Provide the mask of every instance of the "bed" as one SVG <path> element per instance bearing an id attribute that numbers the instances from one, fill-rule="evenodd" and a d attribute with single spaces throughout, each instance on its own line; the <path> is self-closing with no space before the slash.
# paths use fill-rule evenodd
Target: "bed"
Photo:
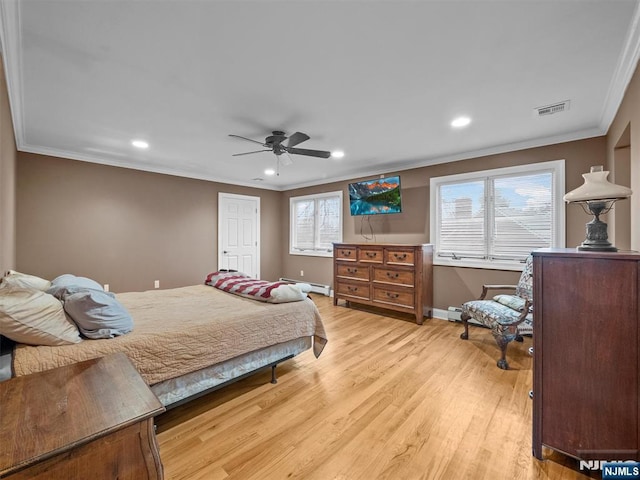
<path id="1" fill-rule="evenodd" d="M 260 369 L 272 366 L 273 373 L 277 364 L 311 348 L 317 358 L 327 342 L 325 331 L 318 310 L 311 299 L 275 304 L 258 301 L 222 291 L 207 285 L 197 285 L 172 289 L 116 294 L 117 300 L 130 312 L 134 325 L 132 332 L 112 338 L 92 340 L 86 339 L 76 344 L 57 346 L 35 346 L 18 343 L 11 348 L 11 374 L 17 376 L 38 372 L 117 352 L 124 352 L 131 360 L 144 379 L 165 406 L 171 408 Z"/>

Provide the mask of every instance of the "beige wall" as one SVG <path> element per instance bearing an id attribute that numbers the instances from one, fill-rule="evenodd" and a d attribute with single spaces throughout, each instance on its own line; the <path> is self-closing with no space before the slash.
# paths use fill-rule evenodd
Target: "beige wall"
<path id="1" fill-rule="evenodd" d="M 50 279 L 65 272 L 90 277 L 102 284 L 107 283 L 114 292 L 153 289 L 154 280 L 160 280 L 161 289 L 203 283 L 206 274 L 217 269 L 217 214 L 218 192 L 258 196 L 261 200 L 261 278 L 273 279 L 279 277 L 281 261 L 279 247 L 281 240 L 279 209 L 281 193 L 100 165 L 21 152 L 18 156 L 17 173 L 17 269 Z"/>
<path id="2" fill-rule="evenodd" d="M 371 219 L 376 242 L 429 243 L 429 184 L 432 177 L 561 159 L 565 160 L 566 192 L 582 184 L 581 174 L 587 172 L 591 165 L 603 165 L 606 160 L 606 141 L 604 136 L 590 139 L 476 158 L 455 162 L 389 173 L 401 175 L 403 202 L 403 212 L 399 214 L 375 216 Z M 305 272 L 304 280 L 325 284 L 332 284 L 332 259 L 309 257 L 288 254 L 289 197 L 321 192 L 342 190 L 344 202 L 344 242 L 367 242 L 360 234 L 363 218 L 349 216 L 347 186 L 352 180 L 285 192 L 282 204 L 283 234 L 285 241 L 282 248 L 283 262 L 283 273 L 286 277 L 299 278 L 300 269 Z M 482 283 L 515 283 L 520 275 L 516 272 L 435 266 L 434 271 L 434 307 L 444 309 L 451 305 L 458 305 L 479 295 Z M 566 207 L 566 238 L 568 247 L 580 244 L 584 238 L 585 224 L 590 219 L 576 205 Z M 362 229 L 368 234 L 368 223 Z"/>
<path id="3" fill-rule="evenodd" d="M 300 270 L 304 270 L 306 281 L 332 284 L 332 259 L 288 255 L 289 197 L 332 190 L 342 190 L 344 194 L 344 241 L 364 241 L 360 234 L 362 217 L 351 217 L 348 212 L 347 181 L 281 193 L 105 166 L 71 160 L 24 153 L 19 153 L 17 165 L 17 269 L 49 278 L 68 272 L 91 277 L 117 291 L 150 289 L 157 278 L 164 289 L 201 282 L 206 274 L 217 267 L 217 193 L 222 192 L 261 196 L 261 272 L 263 278 L 275 279 L 281 276 L 300 278 Z M 566 159 L 566 190 L 581 185 L 581 174 L 587 171 L 590 165 L 603 163 L 606 147 L 605 137 L 591 139 L 397 172 L 402 176 L 403 213 L 370 218 L 377 242 L 429 242 L 429 181 L 431 177 L 506 166 L 559 159 Z M 494 271 L 434 266 L 434 305 L 443 309 L 477 296 L 483 283 L 514 283 L 519 275 L 515 272 Z M 572 205 L 567 210 L 567 245 L 578 245 L 584 237 L 584 225 L 588 217 Z"/>
<path id="4" fill-rule="evenodd" d="M 614 207 L 615 223 L 628 221 L 630 225 L 630 248 L 634 250 L 640 250 L 640 110 L 640 71 L 638 67 L 628 86 L 622 103 L 610 127 L 606 137 L 606 146 L 608 165 L 617 183 L 630 186 L 634 192 L 630 199 L 620 202 Z M 623 178 L 626 167 L 624 160 L 626 156 L 629 160 L 630 182 L 626 183 Z M 622 202 L 630 202 L 630 210 L 625 206 L 618 208 Z M 621 161 L 623 166 L 622 172 L 616 172 L 616 165 L 620 165 Z M 621 227 L 617 225 L 615 231 L 620 231 Z M 626 146 L 628 151 L 623 151 Z"/>
<path id="5" fill-rule="evenodd" d="M 16 264 L 16 215 L 15 184 L 16 152 L 15 139 L 7 92 L 7 87 L 2 63 L 0 58 L 0 272 L 4 272 L 9 269 L 14 269 Z"/>

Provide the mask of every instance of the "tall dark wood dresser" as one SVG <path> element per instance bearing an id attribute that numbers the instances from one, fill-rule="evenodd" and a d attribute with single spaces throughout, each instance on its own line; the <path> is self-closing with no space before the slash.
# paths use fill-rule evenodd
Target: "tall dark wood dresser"
<path id="1" fill-rule="evenodd" d="M 640 460 L 640 402 L 639 392 L 640 338 L 638 297 L 640 282 L 640 254 L 630 253 L 580 252 L 574 249 L 547 249 L 534 252 L 533 415 L 533 455 L 539 459 L 543 458 L 542 445 L 582 460 Z"/>

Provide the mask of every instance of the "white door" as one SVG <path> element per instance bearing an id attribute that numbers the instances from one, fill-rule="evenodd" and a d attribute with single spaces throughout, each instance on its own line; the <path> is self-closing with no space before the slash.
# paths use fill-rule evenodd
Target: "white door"
<path id="1" fill-rule="evenodd" d="M 224 193 L 219 193 L 218 198 L 218 269 L 236 270 L 255 278 L 260 278 L 260 260 L 259 256 L 260 248 L 260 233 L 259 229 L 260 219 L 260 198 L 256 197 Z"/>

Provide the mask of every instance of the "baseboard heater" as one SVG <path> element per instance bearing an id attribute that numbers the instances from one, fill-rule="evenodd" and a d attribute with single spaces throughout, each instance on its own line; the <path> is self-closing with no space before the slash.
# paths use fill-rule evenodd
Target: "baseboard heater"
<path id="1" fill-rule="evenodd" d="M 317 283 L 306 282 L 303 280 L 298 280 L 287 278 L 280 278 L 279 280 L 284 282 L 295 283 L 305 283 L 311 285 L 311 292 L 315 293 L 319 293 L 327 296 L 331 296 L 331 287 L 328 285 L 317 284 Z"/>
<path id="2" fill-rule="evenodd" d="M 448 307 L 447 316 L 449 321 L 461 321 L 461 317 L 462 309 L 459 307 L 450 306 Z M 482 324 L 471 318 L 468 321 L 468 323 L 478 325 L 482 325 Z"/>
<path id="3" fill-rule="evenodd" d="M 448 307 L 447 316 L 449 321 L 461 321 L 461 316 L 462 309 L 458 307 L 450 306 Z"/>

